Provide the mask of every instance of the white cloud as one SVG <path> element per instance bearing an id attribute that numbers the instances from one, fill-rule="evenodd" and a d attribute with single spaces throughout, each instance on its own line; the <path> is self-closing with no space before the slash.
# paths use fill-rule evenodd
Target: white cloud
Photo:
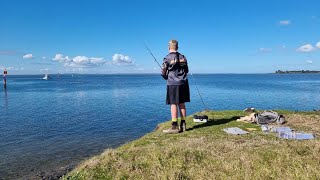
<path id="1" fill-rule="evenodd" d="M 315 50 L 315 48 L 310 44 L 306 44 L 302 46 L 297 49 L 298 52 L 310 52 Z"/>
<path id="2" fill-rule="evenodd" d="M 45 60 L 46 58 L 47 57 L 43 56 L 42 59 Z"/>
<path id="3" fill-rule="evenodd" d="M 77 56 L 73 58 L 71 63 L 67 64 L 65 64 L 65 66 L 74 67 L 83 67 L 81 68 L 88 67 L 98 66 L 101 65 L 106 64 L 106 60 L 104 60 L 104 58 L 91 57 L 91 58 L 84 56 Z"/>
<path id="4" fill-rule="evenodd" d="M 68 57 L 70 56 L 65 56 L 62 54 L 56 54 L 54 58 L 51 59 L 60 63 L 63 63 L 65 67 L 79 68 L 83 68 L 96 66 L 106 64 L 106 60 L 104 60 L 104 58 L 91 57 L 91 58 L 84 56 L 77 56 L 73 58 Z"/>
<path id="5" fill-rule="evenodd" d="M 119 65 L 134 65 L 134 61 L 128 56 L 120 54 L 114 54 L 112 58 L 112 64 Z"/>
<path id="6" fill-rule="evenodd" d="M 51 69 L 49 68 L 43 68 L 45 69 L 40 69 L 40 72 L 47 72 Z"/>
<path id="7" fill-rule="evenodd" d="M 128 56 L 120 54 L 114 54 L 112 58 L 112 61 L 108 61 L 101 57 L 93 57 L 81 56 L 77 56 L 73 57 L 65 56 L 62 54 L 56 54 L 55 57 L 52 58 L 53 61 L 56 61 L 63 64 L 65 67 L 70 68 L 82 68 L 95 67 L 100 66 L 105 64 L 118 65 L 134 65 L 134 61 Z"/>
<path id="8" fill-rule="evenodd" d="M 307 60 L 306 63 L 309 64 L 313 64 L 313 61 L 311 60 Z"/>
<path id="9" fill-rule="evenodd" d="M 19 53 L 17 51 L 11 50 L 0 50 L 0 55 L 16 55 Z"/>
<path id="10" fill-rule="evenodd" d="M 67 56 L 62 55 L 64 54 L 56 54 L 54 58 L 52 58 L 52 60 L 57 61 L 61 63 L 69 62 L 72 60 Z"/>
<path id="11" fill-rule="evenodd" d="M 73 62 L 76 64 L 86 64 L 90 63 L 90 61 L 88 57 L 84 56 L 77 56 L 73 58 L 72 61 Z"/>
<path id="12" fill-rule="evenodd" d="M 316 45 L 317 48 L 320 48 L 320 40 Z"/>
<path id="13" fill-rule="evenodd" d="M 19 67 L 21 68 L 17 67 L 11 67 L 13 66 L 8 67 L 5 67 L 0 65 L 0 70 L 5 70 L 5 69 L 9 71 L 23 71 L 24 69 L 24 67 Z"/>
<path id="14" fill-rule="evenodd" d="M 282 20 L 278 23 L 281 25 L 286 26 L 291 24 L 291 21 L 289 20 Z"/>
<path id="15" fill-rule="evenodd" d="M 96 65 L 107 63 L 106 62 L 103 58 L 96 58 L 92 57 L 94 58 L 90 58 L 90 62 L 93 64 L 97 64 Z"/>
<path id="16" fill-rule="evenodd" d="M 25 54 L 23 57 L 23 59 L 31 59 L 35 57 L 31 54 Z"/>
<path id="17" fill-rule="evenodd" d="M 273 50 L 269 48 L 259 48 L 259 52 L 266 53 L 271 52 Z"/>
<path id="18" fill-rule="evenodd" d="M 14 70 L 16 68 L 14 67 L 7 67 L 4 69 L 9 70 Z"/>

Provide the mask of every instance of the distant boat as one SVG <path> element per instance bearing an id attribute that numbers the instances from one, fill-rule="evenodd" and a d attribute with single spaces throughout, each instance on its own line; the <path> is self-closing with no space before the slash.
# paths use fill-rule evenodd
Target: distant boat
<path id="1" fill-rule="evenodd" d="M 52 78 L 47 74 L 45 74 L 45 76 L 41 79 L 46 80 L 48 80 Z"/>

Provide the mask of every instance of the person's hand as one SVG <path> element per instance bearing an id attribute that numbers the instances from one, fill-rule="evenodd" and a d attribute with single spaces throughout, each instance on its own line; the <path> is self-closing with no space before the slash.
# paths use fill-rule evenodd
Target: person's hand
<path id="1" fill-rule="evenodd" d="M 167 64 L 165 63 L 164 62 L 161 68 L 161 73 L 162 77 L 166 80 L 168 79 L 167 70 Z"/>

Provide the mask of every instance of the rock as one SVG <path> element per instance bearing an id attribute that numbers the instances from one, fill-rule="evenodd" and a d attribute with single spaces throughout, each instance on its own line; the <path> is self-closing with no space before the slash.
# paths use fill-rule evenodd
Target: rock
<path id="1" fill-rule="evenodd" d="M 159 126 L 158 124 L 154 130 L 155 131 L 156 131 L 160 128 L 160 124 Z"/>

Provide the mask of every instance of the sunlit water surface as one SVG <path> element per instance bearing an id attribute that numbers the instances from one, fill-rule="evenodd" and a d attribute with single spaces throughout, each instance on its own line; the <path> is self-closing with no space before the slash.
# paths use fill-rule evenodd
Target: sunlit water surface
<path id="1" fill-rule="evenodd" d="M 37 173 L 52 171 L 77 163 L 86 158 L 101 153 L 105 148 L 115 147 L 132 140 L 136 139 L 153 130 L 157 124 L 170 119 L 169 107 L 165 105 L 166 84 L 159 75 L 63 75 L 58 78 L 54 75 L 52 80 L 46 81 L 40 76 L 9 76 L 7 91 L 0 87 L 0 179 L 13 179 L 35 177 Z M 254 107 L 258 109 L 282 109 L 306 111 L 320 108 L 320 75 L 314 74 L 285 75 L 269 74 L 254 74 L 248 75 L 218 74 L 216 75 L 195 75 L 196 82 L 208 109 L 220 110 L 237 109 L 243 109 L 247 107 Z M 196 89 L 195 82 L 190 76 L 191 103 L 187 104 L 188 115 L 204 109 Z"/>

